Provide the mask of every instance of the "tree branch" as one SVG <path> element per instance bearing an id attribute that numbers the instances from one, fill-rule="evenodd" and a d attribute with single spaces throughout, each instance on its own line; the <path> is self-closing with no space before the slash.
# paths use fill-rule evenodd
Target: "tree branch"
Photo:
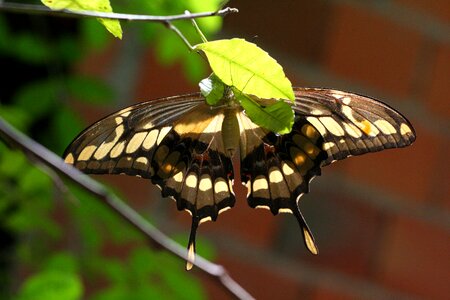
<path id="1" fill-rule="evenodd" d="M 59 10 L 51 10 L 45 6 L 14 3 L 2 3 L 0 0 L 0 11 L 16 13 L 39 14 L 68 17 L 93 17 L 107 19 L 111 19 L 129 21 L 134 21 L 155 22 L 164 23 L 178 20 L 202 18 L 207 17 L 218 16 L 222 17 L 230 13 L 237 13 L 239 9 L 227 7 L 214 12 L 208 12 L 185 14 L 166 16 L 140 15 L 132 14 L 114 13 L 87 11 L 82 10 L 78 11 L 74 11 L 65 9 Z"/>
<path id="2" fill-rule="evenodd" d="M 100 184 L 70 165 L 66 164 L 61 158 L 40 144 L 34 141 L 15 129 L 0 117 L 0 135 L 9 145 L 19 149 L 28 156 L 42 163 L 59 174 L 65 177 L 80 187 L 98 198 L 121 218 L 126 222 L 130 224 L 150 241 L 165 249 L 180 258 L 187 260 L 188 258 L 187 251 L 151 224 L 134 210 L 115 195 L 109 192 Z M 211 262 L 199 256 L 198 255 L 193 263 L 202 271 L 216 279 L 230 293 L 239 299 L 253 299 L 253 297 L 235 281 L 233 280 L 223 266 Z"/>

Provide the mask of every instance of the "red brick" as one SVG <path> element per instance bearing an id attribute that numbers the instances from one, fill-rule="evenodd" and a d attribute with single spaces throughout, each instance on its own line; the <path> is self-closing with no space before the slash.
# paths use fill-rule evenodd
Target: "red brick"
<path id="1" fill-rule="evenodd" d="M 277 230 L 280 218 L 271 214 L 268 210 L 260 209 L 254 209 L 249 207 L 246 200 L 238 198 L 235 207 L 220 214 L 216 222 L 208 222 L 201 224 L 198 233 L 206 232 L 216 234 L 224 233 L 235 236 L 240 239 L 258 246 L 269 247 L 272 243 Z M 179 212 L 174 209 L 172 212 L 174 218 L 188 228 L 189 228 L 191 220 L 187 213 Z"/>
<path id="2" fill-rule="evenodd" d="M 395 192 L 419 201 L 425 201 L 430 200 L 428 196 L 429 189 L 435 174 L 435 168 L 440 162 L 439 156 L 440 152 L 441 140 L 437 137 L 421 127 L 415 126 L 417 135 L 417 139 L 415 143 L 407 148 L 397 149 L 389 149 L 381 152 L 368 154 L 357 157 L 352 157 L 339 163 L 345 164 L 347 174 L 359 181 L 364 182 L 375 187 L 385 188 L 389 191 Z M 417 124 L 413 119 L 412 124 Z M 445 177 L 444 173 L 441 177 Z"/>
<path id="3" fill-rule="evenodd" d="M 348 195 L 346 196 L 341 195 L 336 191 L 333 196 L 325 197 L 315 203 L 315 210 L 320 210 L 320 229 L 310 225 L 319 247 L 319 255 L 313 256 L 305 251 L 301 251 L 301 259 L 307 261 L 312 264 L 339 272 L 362 277 L 371 276 L 371 258 L 374 253 L 374 249 L 378 248 L 380 229 L 382 229 L 383 216 L 380 212 L 364 204 L 364 201 L 351 199 Z M 308 219 L 314 218 L 314 214 L 308 217 Z"/>
<path id="4" fill-rule="evenodd" d="M 398 2 L 415 10 L 423 11 L 428 14 L 431 14 L 437 17 L 442 21 L 446 22 L 450 22 L 450 2 L 447 0 L 435 0 L 431 1 L 423 0 L 395 0 Z"/>
<path id="5" fill-rule="evenodd" d="M 346 300 L 357 299 L 353 296 L 347 295 L 346 294 L 338 293 L 337 291 L 331 290 L 324 288 L 320 288 L 322 289 L 317 289 L 314 293 L 313 298 L 312 296 L 311 300 Z"/>
<path id="6" fill-rule="evenodd" d="M 190 93 L 199 91 L 199 87 L 191 82 L 188 81 L 180 65 L 176 64 L 172 66 L 161 66 L 155 57 L 153 52 L 150 48 L 142 59 L 141 68 L 137 77 L 136 90 L 135 88 L 136 94 L 135 98 L 141 101 L 151 100 L 158 98 Z"/>
<path id="7" fill-rule="evenodd" d="M 426 101 L 429 109 L 435 113 L 443 117 L 450 118 L 450 104 L 449 106 L 448 96 L 450 92 L 450 46 L 446 45 L 442 45 L 438 50 L 436 56 L 431 76 L 432 76 L 431 83 L 427 94 L 426 95 Z"/>
<path id="8" fill-rule="evenodd" d="M 385 19 L 366 10 L 354 8 L 349 6 L 341 5 L 336 8 L 334 20 L 334 25 L 330 27 L 325 63 L 327 68 L 334 73 L 344 76 L 349 79 L 373 86 L 397 96 L 406 96 L 409 92 L 415 66 L 422 40 L 418 34 L 397 24 Z"/>
<path id="9" fill-rule="evenodd" d="M 310 1 L 282 1 L 260 0 L 257 5 L 251 1 L 240 1 L 238 6 L 240 14 L 227 16 L 224 20 L 224 30 L 235 36 L 243 36 L 248 40 L 256 43 L 264 48 L 272 48 L 295 57 L 308 61 L 320 61 L 322 57 L 324 38 L 329 25 L 332 5 L 327 2 L 322 0 Z"/>
<path id="10" fill-rule="evenodd" d="M 440 228 L 411 219 L 399 217 L 393 221 L 389 231 L 385 238 L 384 247 L 380 252 L 381 256 L 377 265 L 379 268 L 379 280 L 391 288 L 414 293 L 427 299 L 446 299 L 450 293 L 450 285 L 448 285 L 450 265 L 450 238 L 448 230 Z"/>
<path id="11" fill-rule="evenodd" d="M 109 46 L 102 51 L 94 51 L 88 54 L 81 62 L 77 64 L 76 68 L 76 72 L 84 75 L 95 76 L 103 78 L 107 75 L 110 70 L 111 63 L 116 57 L 120 49 L 121 43 L 114 40 Z"/>
<path id="12" fill-rule="evenodd" d="M 257 299 L 294 299 L 306 298 L 308 297 L 299 297 L 304 294 L 302 287 L 298 283 L 287 277 L 275 273 L 270 270 L 269 266 L 264 267 L 238 259 L 224 255 L 223 254 L 218 262 L 226 267 L 232 277 L 248 291 L 251 295 Z M 229 298 L 218 298 L 214 295 L 210 294 L 210 299 L 231 299 Z"/>

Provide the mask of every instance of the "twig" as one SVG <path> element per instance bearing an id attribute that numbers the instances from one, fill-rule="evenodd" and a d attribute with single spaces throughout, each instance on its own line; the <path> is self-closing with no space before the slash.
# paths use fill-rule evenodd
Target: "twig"
<path id="1" fill-rule="evenodd" d="M 40 14 L 69 17 L 78 17 L 82 16 L 87 17 L 94 17 L 106 19 L 112 19 L 128 21 L 158 22 L 162 23 L 186 19 L 192 19 L 216 16 L 222 17 L 230 13 L 234 13 L 238 12 L 238 9 L 229 7 L 212 12 L 206 12 L 165 16 L 142 15 L 117 13 L 98 12 L 81 10 L 75 11 L 66 9 L 58 10 L 51 10 L 45 6 L 14 3 L 4 3 L 0 2 L 0 11 L 3 11 L 15 13 Z"/>
<path id="2" fill-rule="evenodd" d="M 15 129 L 0 117 L 0 136 L 11 146 L 13 146 L 62 175 L 74 183 L 98 198 L 121 218 L 143 234 L 150 241 L 162 247 L 176 256 L 185 260 L 187 259 L 187 251 L 169 238 L 116 196 L 108 191 L 100 184 L 75 168 L 67 164 L 58 156 L 40 144 L 34 141 Z M 197 255 L 194 264 L 202 271 L 218 280 L 226 290 L 239 299 L 253 299 L 253 297 L 235 281 L 233 280 L 223 266 L 211 262 Z"/>

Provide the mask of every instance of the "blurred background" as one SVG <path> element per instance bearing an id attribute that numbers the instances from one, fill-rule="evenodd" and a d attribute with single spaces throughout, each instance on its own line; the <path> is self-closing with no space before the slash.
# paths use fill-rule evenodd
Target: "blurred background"
<path id="1" fill-rule="evenodd" d="M 311 183 L 311 193 L 302 198 L 301 208 L 315 236 L 320 252 L 318 256 L 311 256 L 305 249 L 296 220 L 290 215 L 272 216 L 269 211 L 252 209 L 242 200 L 215 221 L 202 225 L 199 230 L 198 252 L 228 269 L 232 277 L 258 299 L 445 299 L 450 293 L 450 193 L 449 176 L 450 106 L 450 3 L 446 1 L 403 0 L 359 1 L 353 0 L 279 1 L 231 1 L 228 5 L 239 9 L 240 13 L 199 22 L 209 39 L 240 37 L 258 44 L 280 62 L 294 86 L 328 87 L 368 95 L 382 100 L 407 116 L 417 130 L 417 142 L 410 147 L 350 158 L 323 169 L 322 175 Z M 10 149 L 0 142 L 0 299 L 226 299 L 230 297 L 216 283 L 196 270 L 185 272 L 183 262 L 148 246 L 145 240 L 91 197 L 70 186 L 68 191 L 55 175 L 29 162 L 23 154 Z M 173 33 L 160 24 L 123 23 L 123 40 L 114 39 L 96 20 L 4 13 L 0 11 L 0 115 L 20 130 L 60 155 L 73 138 L 86 126 L 119 108 L 146 100 L 198 91 L 197 82 L 211 72 L 197 55 L 189 52 Z M 165 233 L 186 246 L 191 216 L 177 210 L 173 200 L 161 199 L 159 190 L 146 180 L 125 176 L 96 176 Z M 136 1 L 112 1 L 114 11 L 158 15 L 178 14 L 188 9 L 194 12 L 214 10 L 220 1 Z M 176 23 L 193 44 L 200 42 L 189 22 Z"/>

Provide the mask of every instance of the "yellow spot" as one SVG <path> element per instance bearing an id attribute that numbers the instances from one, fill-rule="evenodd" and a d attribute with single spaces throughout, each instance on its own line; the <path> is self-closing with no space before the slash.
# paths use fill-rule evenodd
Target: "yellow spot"
<path id="1" fill-rule="evenodd" d="M 283 181 L 283 176 L 279 169 L 273 168 L 272 167 L 272 171 L 269 171 L 269 179 L 271 183 L 278 183 Z"/>
<path id="2" fill-rule="evenodd" d="M 148 167 L 148 159 L 145 157 L 139 157 L 135 160 L 134 164 L 134 168 L 140 169 L 146 171 Z"/>
<path id="3" fill-rule="evenodd" d="M 179 172 L 173 176 L 173 178 L 176 182 L 181 183 L 183 179 L 183 172 L 181 171 Z"/>
<path id="4" fill-rule="evenodd" d="M 215 182 L 214 189 L 215 193 L 228 192 L 228 186 L 226 182 L 222 179 L 217 179 Z"/>
<path id="5" fill-rule="evenodd" d="M 310 122 L 321 135 L 324 136 L 327 134 L 327 130 L 326 129 L 320 121 L 315 117 L 307 117 L 307 121 Z"/>
<path id="6" fill-rule="evenodd" d="M 162 141 L 164 138 L 172 128 L 173 127 L 167 126 L 169 127 L 164 127 L 160 130 L 157 141 L 157 145 L 159 145 Z"/>
<path id="7" fill-rule="evenodd" d="M 185 183 L 188 187 L 192 188 L 196 188 L 197 186 L 197 177 L 195 173 L 190 173 L 187 177 Z"/>
<path id="8" fill-rule="evenodd" d="M 259 209 L 263 209 L 270 210 L 270 207 L 265 205 L 258 205 L 254 208 Z"/>
<path id="9" fill-rule="evenodd" d="M 360 138 L 362 136 L 361 132 L 354 124 L 345 122 L 343 123 L 345 131 L 351 136 L 355 138 Z"/>
<path id="10" fill-rule="evenodd" d="M 212 219 L 209 215 L 208 217 L 203 218 L 199 221 L 199 225 L 200 224 L 204 223 L 208 221 L 212 221 Z"/>
<path id="11" fill-rule="evenodd" d="M 310 113 L 313 115 L 322 115 L 323 113 L 321 110 L 317 109 L 313 109 Z"/>
<path id="12" fill-rule="evenodd" d="M 343 129 L 338 122 L 331 117 L 321 117 L 320 120 L 324 125 L 329 132 L 336 136 L 344 136 L 345 134 L 344 130 Z"/>
<path id="13" fill-rule="evenodd" d="M 74 162 L 74 158 L 72 154 L 73 153 L 70 153 L 66 156 L 65 161 L 65 162 L 69 164 L 73 164 Z"/>
<path id="14" fill-rule="evenodd" d="M 203 175 L 201 178 L 199 185 L 200 192 L 201 191 L 207 191 L 212 189 L 212 182 L 210 177 L 208 176 L 210 175 Z"/>
<path id="15" fill-rule="evenodd" d="M 225 207 L 219 210 L 218 213 L 219 214 L 220 214 L 232 208 L 228 206 L 229 207 Z"/>
<path id="16" fill-rule="evenodd" d="M 280 208 L 278 211 L 278 213 L 288 213 L 292 214 L 292 210 L 289 208 Z"/>
<path id="17" fill-rule="evenodd" d="M 294 173 L 294 170 L 285 162 L 283 162 L 282 165 L 282 170 L 284 174 L 288 176 Z"/>
<path id="18" fill-rule="evenodd" d="M 169 173 L 171 170 L 173 166 L 171 164 L 167 162 L 167 163 L 164 164 L 162 168 L 162 171 L 166 173 Z"/>
<path id="19" fill-rule="evenodd" d="M 155 129 L 155 130 L 150 131 L 144 141 L 142 146 L 143 146 L 144 149 L 148 150 L 154 146 L 156 142 L 159 131 Z"/>
<path id="20" fill-rule="evenodd" d="M 400 131 L 402 135 L 405 135 L 409 133 L 412 133 L 412 131 L 408 125 L 404 123 L 402 123 L 400 127 Z"/>
<path id="21" fill-rule="evenodd" d="M 120 117 L 115 117 L 114 122 L 115 120 L 116 125 L 120 125 L 123 121 L 124 120 Z"/>
<path id="22" fill-rule="evenodd" d="M 302 128 L 301 130 L 303 134 L 314 142 L 317 140 L 320 135 L 319 134 L 316 129 L 312 126 L 308 124 L 305 124 Z"/>
<path id="23" fill-rule="evenodd" d="M 362 125 L 362 130 L 365 134 L 369 135 L 370 134 L 372 130 L 371 129 L 372 127 L 369 121 L 368 120 L 364 120 L 359 123 Z"/>
<path id="24" fill-rule="evenodd" d="M 193 267 L 193 263 L 195 260 L 195 256 L 194 245 L 192 242 L 189 246 L 188 251 L 188 260 L 186 264 L 186 270 L 190 271 Z"/>
<path id="25" fill-rule="evenodd" d="M 346 105 L 349 105 L 351 102 L 351 98 L 347 96 L 348 97 L 344 97 L 340 100 Z"/>
<path id="26" fill-rule="evenodd" d="M 265 177 L 261 175 L 254 180 L 253 185 L 253 191 L 255 192 L 261 190 L 267 190 L 268 188 L 268 183 Z"/>
<path id="27" fill-rule="evenodd" d="M 305 242 L 310 252 L 316 255 L 318 254 L 318 250 L 316 246 L 312 237 L 309 232 L 306 228 L 303 228 L 304 238 L 305 238 Z"/>
<path id="28" fill-rule="evenodd" d="M 144 140 L 147 134 L 147 132 L 137 132 L 139 133 L 135 133 L 128 143 L 127 147 L 126 148 L 126 152 L 130 154 L 134 152 L 140 147 Z"/>
<path id="29" fill-rule="evenodd" d="M 391 134 L 391 135 L 397 133 L 397 131 L 388 121 L 384 120 L 381 119 L 374 122 L 375 125 L 379 128 L 380 128 L 381 132 L 388 135 Z"/>
<path id="30" fill-rule="evenodd" d="M 81 152 L 78 157 L 78 161 L 84 161 L 89 160 L 94 152 L 97 148 L 95 145 L 90 145 L 86 147 L 81 151 Z"/>
<path id="31" fill-rule="evenodd" d="M 149 123 L 144 124 L 144 126 L 142 126 L 142 129 L 150 129 L 154 127 L 154 124 L 151 122 L 147 122 Z"/>
<path id="32" fill-rule="evenodd" d="M 312 158 L 315 159 L 315 158 L 318 154 L 319 153 L 319 149 L 310 143 L 306 143 L 304 147 L 305 152 Z"/>
<path id="33" fill-rule="evenodd" d="M 291 156 L 293 159 L 293 163 L 294 161 L 295 165 L 300 166 L 304 164 L 306 160 L 306 154 L 300 151 L 293 147 L 291 149 Z"/>
<path id="34" fill-rule="evenodd" d="M 335 143 L 331 142 L 328 142 L 323 144 L 323 148 L 326 152 L 327 151 L 332 148 L 336 146 Z"/>
<path id="35" fill-rule="evenodd" d="M 110 153 L 110 157 L 113 158 L 115 158 L 119 156 L 123 151 L 125 147 L 125 141 L 122 141 L 114 146 Z"/>

